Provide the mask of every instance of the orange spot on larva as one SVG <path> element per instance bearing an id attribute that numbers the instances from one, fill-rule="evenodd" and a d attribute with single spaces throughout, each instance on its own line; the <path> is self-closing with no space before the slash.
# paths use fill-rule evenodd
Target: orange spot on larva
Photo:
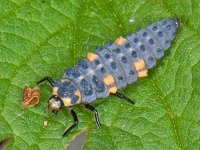
<path id="1" fill-rule="evenodd" d="M 96 60 L 98 57 L 98 55 L 93 53 L 88 53 L 87 56 L 87 58 L 90 62 Z"/>
<path id="2" fill-rule="evenodd" d="M 61 79 L 62 84 L 63 83 L 69 81 L 68 79 Z"/>
<path id="3" fill-rule="evenodd" d="M 72 106 L 71 99 L 72 98 L 62 98 L 62 100 L 64 104 L 64 106 Z"/>
<path id="4" fill-rule="evenodd" d="M 117 91 L 117 87 L 111 87 L 110 89 L 109 87 L 109 92 L 115 94 Z"/>
<path id="5" fill-rule="evenodd" d="M 147 77 L 148 75 L 148 71 L 146 70 L 142 70 L 144 71 L 139 71 L 138 73 L 138 77 Z"/>
<path id="6" fill-rule="evenodd" d="M 106 85 L 113 85 L 115 82 L 114 77 L 110 74 L 109 74 L 105 76 L 103 80 Z"/>
<path id="7" fill-rule="evenodd" d="M 52 95 L 58 95 L 58 87 L 53 87 L 53 90 Z"/>
<path id="8" fill-rule="evenodd" d="M 143 59 L 141 59 L 137 61 L 134 63 L 135 68 L 137 71 L 141 71 L 145 69 L 145 63 Z"/>
<path id="9" fill-rule="evenodd" d="M 116 44 L 121 45 L 124 43 L 125 39 L 122 37 L 118 37 L 115 41 Z"/>
<path id="10" fill-rule="evenodd" d="M 79 97 L 79 98 L 76 104 L 80 104 L 82 102 L 82 98 L 80 90 L 76 90 L 75 93 L 75 95 Z"/>

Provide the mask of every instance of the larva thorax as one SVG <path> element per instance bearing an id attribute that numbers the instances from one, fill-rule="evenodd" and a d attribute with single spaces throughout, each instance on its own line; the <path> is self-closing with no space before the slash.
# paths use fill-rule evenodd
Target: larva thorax
<path id="1" fill-rule="evenodd" d="M 152 68 L 156 66 L 156 61 L 164 56 L 164 51 L 170 48 L 171 42 L 175 37 L 175 33 L 179 25 L 178 19 L 174 19 L 162 20 L 156 23 L 149 24 L 147 28 L 138 30 L 135 34 L 129 34 L 124 38 L 120 37 L 113 43 L 106 43 L 103 48 L 97 48 L 95 53 L 88 53 L 87 60 L 83 60 L 79 61 L 75 67 L 67 69 L 64 74 L 62 79 L 57 81 L 54 85 L 53 91 L 53 95 L 57 95 L 63 102 L 65 106 L 69 106 L 82 103 L 91 102 L 99 98 L 103 98 L 107 97 L 111 93 L 116 93 L 118 89 L 125 88 L 127 84 L 135 83 L 139 77 L 146 77 L 148 69 Z"/>

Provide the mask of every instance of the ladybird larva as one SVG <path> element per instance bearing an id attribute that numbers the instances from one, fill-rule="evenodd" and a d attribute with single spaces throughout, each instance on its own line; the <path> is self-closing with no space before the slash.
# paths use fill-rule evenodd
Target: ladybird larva
<path id="1" fill-rule="evenodd" d="M 156 66 L 156 61 L 164 56 L 165 51 L 170 48 L 172 40 L 175 38 L 176 31 L 180 25 L 179 19 L 173 18 L 171 19 L 165 19 L 148 25 L 146 29 L 142 29 L 138 30 L 135 34 L 129 34 L 124 38 L 120 37 L 116 39 L 114 43 L 106 43 L 103 48 L 97 48 L 95 53 L 88 53 L 87 59 L 79 61 L 75 67 L 70 68 L 65 71 L 63 77 L 55 82 L 49 77 L 46 77 L 39 81 L 37 84 L 41 83 L 47 80 L 51 84 L 53 88 L 53 96 L 49 99 L 49 103 L 48 107 L 51 112 L 56 113 L 64 106 L 71 108 L 71 113 L 74 119 L 74 124 L 72 125 L 64 131 L 63 135 L 65 135 L 73 128 L 78 124 L 78 118 L 75 112 L 72 108 L 72 106 L 78 104 L 82 104 L 85 108 L 90 110 L 94 112 L 96 120 L 97 125 L 100 129 L 101 125 L 99 119 L 97 110 L 93 106 L 88 103 L 90 103 L 98 98 L 105 98 L 111 94 L 118 97 L 123 99 L 133 104 L 133 101 L 117 91 L 119 89 L 124 88 L 129 84 L 135 83 L 139 78 L 148 76 L 148 69 L 152 68 Z"/>

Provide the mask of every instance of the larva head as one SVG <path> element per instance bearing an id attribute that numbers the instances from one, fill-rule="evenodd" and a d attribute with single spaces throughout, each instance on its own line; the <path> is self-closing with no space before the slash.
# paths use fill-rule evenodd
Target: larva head
<path id="1" fill-rule="evenodd" d="M 63 79 L 56 81 L 54 84 L 53 88 L 53 92 L 52 94 L 57 97 L 61 100 L 64 106 L 71 106 L 76 104 L 80 104 L 81 103 L 81 99 L 82 99 L 80 90 L 77 88 L 76 87 L 73 82 L 67 79 Z M 56 100 L 55 100 L 56 102 L 58 101 Z"/>
<path id="2" fill-rule="evenodd" d="M 61 99 L 60 98 L 56 96 L 51 96 L 53 97 L 49 98 L 48 110 L 53 113 L 56 114 L 63 106 L 64 105 Z"/>

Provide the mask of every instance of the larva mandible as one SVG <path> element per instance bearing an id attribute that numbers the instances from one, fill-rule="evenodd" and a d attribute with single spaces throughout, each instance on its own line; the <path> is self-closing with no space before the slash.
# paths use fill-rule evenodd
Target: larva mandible
<path id="1" fill-rule="evenodd" d="M 38 84 L 43 82 L 47 80 L 51 84 L 53 88 L 53 96 L 49 98 L 48 109 L 55 114 L 64 106 L 70 107 L 74 122 L 69 128 L 64 131 L 63 135 L 65 135 L 78 124 L 78 118 L 75 112 L 71 106 L 78 104 L 83 104 L 84 107 L 94 112 L 96 120 L 97 125 L 100 129 L 101 125 L 99 119 L 97 110 L 93 106 L 89 104 L 94 101 L 98 98 L 104 98 L 111 94 L 118 97 L 123 99 L 133 104 L 135 103 L 130 99 L 120 93 L 117 92 L 118 89 L 125 88 L 127 84 L 131 84 L 136 82 L 138 78 L 147 76 L 148 69 L 152 68 L 156 66 L 156 61 L 164 56 L 164 51 L 170 48 L 172 40 L 175 38 L 175 34 L 177 29 L 180 25 L 179 20 L 175 18 L 158 21 L 157 23 L 149 24 L 147 28 L 138 30 L 135 34 L 129 34 L 124 38 L 120 37 L 113 43 L 108 43 L 102 48 L 97 48 L 95 53 L 88 53 L 87 60 L 82 60 L 74 67 L 67 69 L 61 79 L 55 82 L 49 77 L 45 77 L 36 84 Z"/>

